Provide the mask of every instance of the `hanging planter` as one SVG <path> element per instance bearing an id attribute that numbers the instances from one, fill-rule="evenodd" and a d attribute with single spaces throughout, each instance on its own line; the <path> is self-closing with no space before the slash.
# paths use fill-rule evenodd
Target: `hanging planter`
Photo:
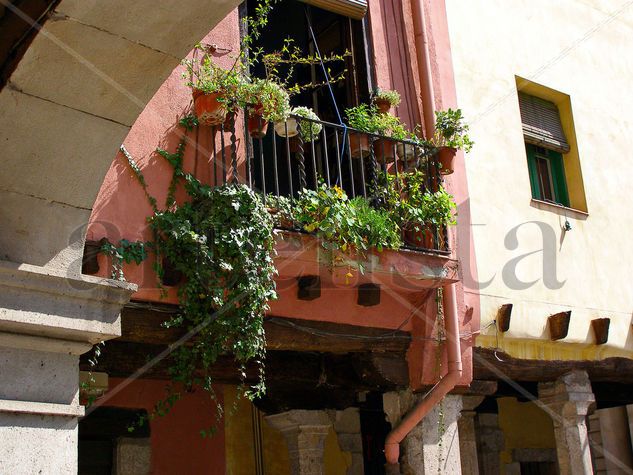
<path id="1" fill-rule="evenodd" d="M 373 94 L 373 100 L 376 107 L 379 113 L 384 114 L 389 113 L 391 108 L 397 106 L 400 102 L 401 98 L 398 92 L 393 90 L 389 90 L 377 89 Z"/>
<path id="2" fill-rule="evenodd" d="M 378 162 L 381 163 L 384 157 L 385 162 L 390 163 L 394 161 L 395 157 L 394 149 L 395 141 L 387 138 L 381 138 L 374 141 L 373 145 L 374 153 Z"/>
<path id="3" fill-rule="evenodd" d="M 351 153 L 352 158 L 364 158 L 368 156 L 370 152 L 370 136 L 364 133 L 354 132 L 349 132 L 349 138 Z"/>
<path id="4" fill-rule="evenodd" d="M 453 147 L 441 147 L 437 155 L 440 165 L 440 174 L 444 175 L 448 175 L 454 173 L 454 160 L 456 155 L 457 149 Z"/>
<path id="5" fill-rule="evenodd" d="M 292 117 L 290 117 L 284 121 L 276 122 L 274 126 L 277 134 L 281 137 L 294 137 L 299 134 L 297 129 L 298 123 L 296 119 Z"/>
<path id="6" fill-rule="evenodd" d="M 260 103 L 260 105 L 255 106 L 249 110 L 248 125 L 248 131 L 251 137 L 257 139 L 263 138 L 266 135 L 268 127 L 268 122 L 263 116 L 263 109 Z"/>
<path id="7" fill-rule="evenodd" d="M 219 101 L 222 96 L 222 94 L 218 92 L 212 93 L 206 93 L 199 89 L 193 89 L 194 110 L 200 124 L 210 126 L 218 125 L 224 122 L 227 115 L 226 105 Z"/>

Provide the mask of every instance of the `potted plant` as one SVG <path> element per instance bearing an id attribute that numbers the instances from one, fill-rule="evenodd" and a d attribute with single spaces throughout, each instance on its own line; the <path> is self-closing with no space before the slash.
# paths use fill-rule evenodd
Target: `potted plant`
<path id="1" fill-rule="evenodd" d="M 226 70 L 217 65 L 209 56 L 205 55 L 199 63 L 196 59 L 187 60 L 183 62 L 187 70 L 183 77 L 188 78 L 187 85 L 191 87 L 192 91 L 195 113 L 200 124 L 212 126 L 221 124 L 225 121 L 228 110 L 234 109 L 240 87 L 244 84 L 245 80 L 241 67 L 236 63 L 231 70 Z"/>
<path id="2" fill-rule="evenodd" d="M 370 151 L 370 137 L 367 133 L 374 133 L 374 121 L 373 117 L 376 109 L 365 104 L 362 104 L 358 106 L 346 109 L 345 114 L 347 118 L 348 125 L 358 131 L 348 131 L 351 153 L 352 157 L 357 158 L 363 158 L 369 155 Z"/>
<path id="3" fill-rule="evenodd" d="M 251 83 L 243 86 L 240 96 L 242 101 L 249 105 L 248 130 L 252 138 L 261 138 L 265 136 L 267 131 L 268 122 L 283 122 L 288 118 L 290 111 L 289 98 L 288 94 L 283 87 L 272 81 L 264 79 L 256 79 Z"/>
<path id="4" fill-rule="evenodd" d="M 396 140 L 404 140 L 409 134 L 399 118 L 387 113 L 378 113 L 373 115 L 372 120 L 373 125 L 372 128 L 374 132 L 382 136 L 376 139 L 373 144 L 374 152 L 379 162 L 383 159 L 388 163 L 394 161 L 396 154 Z"/>
<path id="5" fill-rule="evenodd" d="M 435 131 L 432 143 L 437 149 L 438 158 L 440 163 L 440 174 L 447 175 L 453 173 L 454 169 L 453 162 L 458 148 L 468 152 L 472 148 L 473 143 L 467 134 L 469 126 L 464 123 L 461 109 L 449 109 L 445 111 L 436 111 L 436 118 Z"/>
<path id="6" fill-rule="evenodd" d="M 393 90 L 385 90 L 378 88 L 373 95 L 373 101 L 377 108 L 380 113 L 388 113 L 392 107 L 396 106 L 400 103 L 401 99 L 400 95 L 397 91 Z"/>

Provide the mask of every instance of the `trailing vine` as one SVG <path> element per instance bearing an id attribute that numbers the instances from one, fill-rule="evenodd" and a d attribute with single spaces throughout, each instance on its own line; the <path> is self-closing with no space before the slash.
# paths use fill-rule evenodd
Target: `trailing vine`
<path id="1" fill-rule="evenodd" d="M 155 269 L 160 280 L 164 274 L 163 259 L 167 260 L 173 269 L 182 273 L 184 279 L 178 288 L 179 312 L 163 324 L 166 328 L 180 327 L 193 337 L 170 353 L 169 373 L 173 384 L 168 385 L 166 397 L 157 403 L 149 419 L 166 414 L 181 397 L 179 386 L 188 391 L 200 388 L 208 392 L 217 405 L 219 421 L 223 410 L 215 398 L 211 369 L 221 355 L 231 355 L 235 362 L 242 395 L 252 398 L 261 396 L 265 390 L 264 372 L 265 340 L 263 321 L 269 301 L 276 298 L 275 282 L 273 220 L 259 196 L 245 185 L 235 184 L 208 186 L 184 171 L 183 164 L 186 141 L 184 137 L 173 152 L 161 149 L 156 150 L 172 167 L 172 178 L 168 187 L 164 208 L 159 208 L 156 199 L 149 194 L 146 180 L 140 168 L 127 151 L 123 153 L 132 172 L 145 192 L 154 213 L 147 219 L 155 240 L 148 242 L 122 240 L 116 245 L 108 243 L 102 249 L 112 257 L 114 278 L 123 279 L 123 263 L 140 263 L 148 257 L 148 249 L 156 255 Z M 187 116 L 178 124 L 189 131 L 197 125 L 195 118 Z M 254 362 L 258 374 L 246 386 L 247 366 Z M 184 203 L 176 203 L 176 191 L 181 185 L 188 197 Z M 205 436 L 215 428 L 202 431 Z"/>
<path id="2" fill-rule="evenodd" d="M 436 341 L 437 345 L 436 350 L 436 362 L 437 378 L 439 379 L 441 375 L 441 360 L 443 352 L 442 349 L 445 339 L 444 313 L 443 300 L 443 290 L 441 287 L 437 289 L 436 297 L 437 313 L 436 325 L 437 323 Z M 444 398 L 438 403 L 438 421 L 437 425 L 438 447 L 438 472 L 439 474 L 443 473 L 441 467 L 444 460 L 443 455 L 443 445 L 442 438 L 446 432 Z"/>

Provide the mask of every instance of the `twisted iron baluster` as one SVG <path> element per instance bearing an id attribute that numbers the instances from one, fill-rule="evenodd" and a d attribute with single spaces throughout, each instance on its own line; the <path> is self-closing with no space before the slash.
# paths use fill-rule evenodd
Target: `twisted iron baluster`
<path id="1" fill-rule="evenodd" d="M 377 180 L 378 164 L 375 155 L 373 144 L 370 144 L 369 149 L 369 159 L 368 180 L 370 184 L 370 188 L 371 192 L 370 197 L 370 201 L 375 207 L 379 207 L 381 205 L 380 201 L 381 201 L 378 195 L 378 185 Z"/>
<path id="2" fill-rule="evenodd" d="M 236 114 L 232 114 L 230 122 L 230 130 L 231 134 L 230 139 L 230 149 L 232 165 L 232 184 L 238 184 L 239 182 L 237 167 L 237 154 L 236 143 L 235 122 Z"/>
<path id="3" fill-rule="evenodd" d="M 297 121 L 297 129 L 298 133 L 296 137 L 298 146 L 297 155 L 298 161 L 299 181 L 300 189 L 304 189 L 307 185 L 305 165 L 305 161 L 303 144 L 303 140 L 301 132 L 301 125 L 300 121 Z"/>

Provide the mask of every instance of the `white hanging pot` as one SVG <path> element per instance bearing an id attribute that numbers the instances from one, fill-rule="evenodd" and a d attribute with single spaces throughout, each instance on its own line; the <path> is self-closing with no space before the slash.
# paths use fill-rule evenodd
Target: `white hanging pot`
<path id="1" fill-rule="evenodd" d="M 298 134 L 297 125 L 297 121 L 294 117 L 290 117 L 284 122 L 275 122 L 275 130 L 277 134 L 281 137 L 293 137 Z M 286 123 L 287 125 L 287 134 L 286 131 Z"/>

